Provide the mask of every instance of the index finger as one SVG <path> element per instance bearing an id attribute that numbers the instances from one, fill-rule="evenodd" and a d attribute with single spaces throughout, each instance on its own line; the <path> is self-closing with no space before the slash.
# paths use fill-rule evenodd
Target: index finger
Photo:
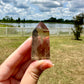
<path id="1" fill-rule="evenodd" d="M 0 80 L 4 78 L 5 79 L 7 79 L 9 76 L 10 78 L 10 76 L 13 72 L 17 66 L 21 65 L 24 61 L 32 59 L 31 58 L 31 48 L 32 42 L 32 38 L 27 39 L 18 49 L 17 49 L 6 59 L 4 63 L 2 63 L 2 65 L 0 67 Z M 8 74 L 10 75 L 7 75 Z"/>

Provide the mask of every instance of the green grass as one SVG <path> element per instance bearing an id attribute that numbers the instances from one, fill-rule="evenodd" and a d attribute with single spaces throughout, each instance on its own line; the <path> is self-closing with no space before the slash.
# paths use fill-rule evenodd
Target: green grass
<path id="1" fill-rule="evenodd" d="M 0 27 L 12 27 L 14 26 L 10 25 L 0 24 Z"/>
<path id="2" fill-rule="evenodd" d="M 72 37 L 70 36 L 52 36 L 50 37 L 51 59 L 54 64 L 54 68 L 53 66 L 52 68 L 45 71 L 41 76 L 39 80 L 38 84 L 84 84 L 84 40 L 84 36 L 81 37 L 83 40 L 81 41 L 72 40 Z M 0 37 L 0 63 L 2 63 L 16 48 L 28 38 L 26 37 Z"/>
<path id="3" fill-rule="evenodd" d="M 6 27 L 7 25 L 0 24 L 0 27 Z"/>

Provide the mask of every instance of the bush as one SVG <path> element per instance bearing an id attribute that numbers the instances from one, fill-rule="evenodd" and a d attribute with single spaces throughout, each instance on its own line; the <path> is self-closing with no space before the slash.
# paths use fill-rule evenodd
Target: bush
<path id="1" fill-rule="evenodd" d="M 71 30 L 73 31 L 75 38 L 75 40 L 79 40 L 80 36 L 82 32 L 83 26 L 82 28 L 84 18 L 84 14 L 82 13 L 80 14 L 75 17 L 73 17 L 74 21 L 74 26 L 76 28 Z"/>

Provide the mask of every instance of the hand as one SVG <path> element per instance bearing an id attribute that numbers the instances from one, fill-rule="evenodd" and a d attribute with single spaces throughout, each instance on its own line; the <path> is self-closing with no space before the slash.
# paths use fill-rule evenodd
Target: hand
<path id="1" fill-rule="evenodd" d="M 17 50 L 14 51 L 16 52 L 14 52 L 1 64 L 0 69 L 0 84 L 37 84 L 37 82 L 41 73 L 46 69 L 51 67 L 53 66 L 51 62 L 52 61 L 46 60 L 35 61 L 31 60 L 31 50 L 32 38 L 30 38 L 24 42 Z"/>

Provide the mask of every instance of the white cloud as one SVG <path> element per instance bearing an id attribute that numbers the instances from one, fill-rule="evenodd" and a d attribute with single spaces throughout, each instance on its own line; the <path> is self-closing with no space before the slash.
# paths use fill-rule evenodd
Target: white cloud
<path id="1" fill-rule="evenodd" d="M 31 3 L 39 7 L 39 10 L 42 12 L 46 12 L 47 11 L 48 12 L 49 11 L 53 8 L 62 7 L 62 4 L 58 1 L 46 0 L 31 0 Z"/>
<path id="2" fill-rule="evenodd" d="M 84 5 L 83 0 L 71 0 L 73 1 L 68 2 L 67 7 L 71 10 L 69 11 L 75 12 L 76 11 L 77 12 L 81 10 L 82 8 L 84 11 Z"/>
<path id="3" fill-rule="evenodd" d="M 38 20 L 36 19 L 40 20 L 39 19 L 41 20 L 50 18 L 52 16 L 58 18 L 70 19 L 75 15 L 79 13 L 84 12 L 84 5 L 83 0 L 1 0 L 0 3 L 0 16 L 1 16 L 3 17 L 7 15 L 11 16 L 15 18 L 19 17 L 29 19 L 33 19 Z"/>
<path id="4" fill-rule="evenodd" d="M 5 3 L 9 3 L 14 1 L 13 0 L 1 0 Z"/>

